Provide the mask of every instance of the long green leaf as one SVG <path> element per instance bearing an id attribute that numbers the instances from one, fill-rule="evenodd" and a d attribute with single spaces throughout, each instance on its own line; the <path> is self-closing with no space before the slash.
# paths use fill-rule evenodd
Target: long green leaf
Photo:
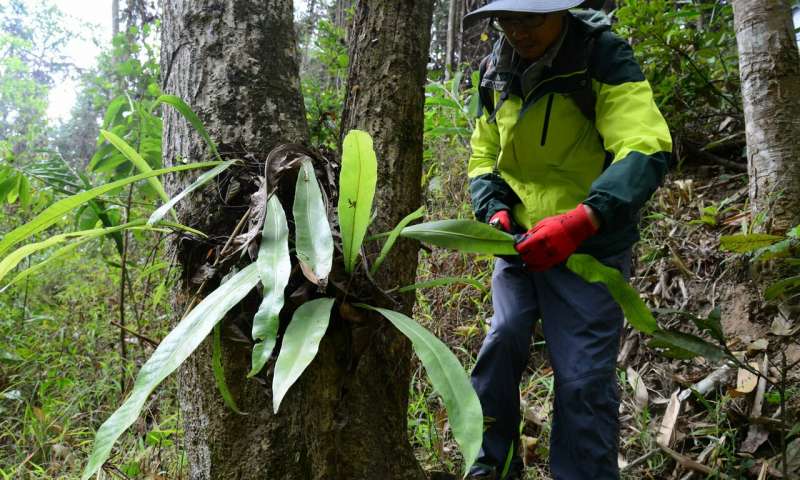
<path id="1" fill-rule="evenodd" d="M 682 317 L 690 319 L 697 327 L 701 331 L 708 334 L 721 344 L 726 343 L 721 320 L 721 310 L 718 306 L 710 312 L 707 318 L 698 317 L 687 311 L 672 309 L 656 309 L 655 312 L 659 314 L 671 314 L 678 315 Z"/>
<path id="2" fill-rule="evenodd" d="M 226 406 L 239 415 L 246 415 L 246 413 L 240 410 L 235 401 L 226 381 L 222 359 L 221 332 L 221 324 L 217 323 L 213 328 L 212 351 L 212 370 L 214 375 L 217 388 L 221 395 Z"/>
<path id="3" fill-rule="evenodd" d="M 513 237 L 509 234 L 496 229 L 486 224 L 469 220 L 442 220 L 415 225 L 404 228 L 401 232 L 400 236 L 417 239 L 422 242 L 467 253 L 491 254 L 500 255 L 516 255 Z"/>
<path id="4" fill-rule="evenodd" d="M 280 353 L 276 362 L 273 380 L 273 403 L 274 413 L 278 412 L 279 406 L 289 389 L 293 385 L 317 354 L 320 343 L 329 325 L 331 310 L 335 300 L 331 298 L 320 298 L 303 304 L 296 310 L 290 323 L 283 337 Z"/>
<path id="5" fill-rule="evenodd" d="M 30 276 L 42 270 L 51 263 L 73 251 L 83 244 L 97 237 L 84 237 L 57 250 L 50 255 L 44 260 L 30 267 L 23 270 L 19 273 L 6 285 L 0 290 L 1 293 L 13 285 Z"/>
<path id="6" fill-rule="evenodd" d="M 418 289 L 442 286 L 460 283 L 470 285 L 481 291 L 485 291 L 486 289 L 481 283 L 470 277 L 442 277 L 431 280 L 417 283 L 399 288 L 397 291 L 401 293 Z"/>
<path id="7" fill-rule="evenodd" d="M 104 130 L 100 130 L 100 134 L 120 151 L 141 173 L 148 173 L 153 171 L 149 164 L 142 158 L 140 154 L 121 138 L 111 132 Z M 164 202 L 169 202 L 169 197 L 160 181 L 155 177 L 148 177 L 147 181 L 155 190 Z"/>
<path id="8" fill-rule="evenodd" d="M 742 235 L 721 236 L 720 240 L 721 250 L 738 253 L 748 253 L 763 248 L 781 241 L 785 237 L 765 234 L 744 234 Z"/>
<path id="9" fill-rule="evenodd" d="M 363 240 L 370 222 L 370 217 L 377 180 L 377 161 L 371 136 L 366 132 L 358 130 L 353 130 L 348 133 L 343 142 L 342 153 L 342 161 L 339 185 L 338 213 L 346 273 L 351 273 L 355 266 Z"/>
<path id="10" fill-rule="evenodd" d="M 800 287 L 800 276 L 795 276 L 793 277 L 786 278 L 775 283 L 768 287 L 765 291 L 764 296 L 766 300 L 772 300 L 781 295 L 788 290 L 793 290 Z"/>
<path id="11" fill-rule="evenodd" d="M 375 275 L 394 245 L 402 230 L 410 224 L 410 223 L 423 217 L 426 211 L 425 206 L 421 206 L 420 208 L 403 218 L 394 229 L 390 232 L 388 237 L 382 248 L 380 253 L 370 271 L 371 275 Z"/>
<path id="12" fill-rule="evenodd" d="M 220 174 L 237 161 L 227 161 L 217 166 L 211 170 L 202 174 L 189 186 L 160 207 L 151 215 L 148 221 L 148 224 L 152 225 L 164 217 L 175 205 L 192 192 Z"/>
<path id="13" fill-rule="evenodd" d="M 29 222 L 17 228 L 5 235 L 0 243 L 0 256 L 9 248 L 20 241 L 45 229 L 59 221 L 64 214 L 90 200 L 113 190 L 141 180 L 160 175 L 194 169 L 212 167 L 219 164 L 216 162 L 207 162 L 179 166 L 151 171 L 106 184 L 65 198 L 54 203 Z"/>
<path id="14" fill-rule="evenodd" d="M 251 264 L 239 272 L 211 293 L 181 320 L 178 324 L 161 342 L 153 354 L 143 366 L 138 374 L 132 391 L 121 407 L 116 410 L 101 426 L 97 432 L 93 451 L 80 479 L 88 480 L 106 461 L 116 440 L 137 418 L 150 394 L 166 377 L 180 366 L 208 335 L 214 327 L 230 309 L 237 305 L 258 282 L 259 277 L 256 265 Z"/>
<path id="15" fill-rule="evenodd" d="M 628 284 L 618 270 L 604 265 L 590 255 L 580 254 L 574 254 L 567 260 L 567 267 L 586 281 L 592 283 L 603 283 L 608 289 L 613 298 L 621 307 L 629 323 L 635 328 L 645 333 L 652 334 L 657 328 L 657 324 L 650 310 L 641 298 L 637 291 Z"/>
<path id="16" fill-rule="evenodd" d="M 263 367 L 271 355 L 276 343 L 279 324 L 279 314 L 284 304 L 284 292 L 291 273 L 291 264 L 288 246 L 289 231 L 285 213 L 277 196 L 273 195 L 268 202 L 266 216 L 262 232 L 262 238 L 256 263 L 258 267 L 263 289 L 263 300 L 254 318 L 252 330 L 252 336 L 257 342 L 252 351 L 252 368 L 247 377 L 255 376 Z"/>
<path id="17" fill-rule="evenodd" d="M 310 268 L 318 281 L 327 278 L 331 270 L 334 250 L 332 236 L 321 191 L 317 181 L 312 163 L 304 158 L 297 178 L 293 210 L 296 238 L 295 242 L 296 254 L 299 260 Z"/>
<path id="18" fill-rule="evenodd" d="M 672 349 L 680 356 L 684 356 L 685 352 L 689 352 L 695 356 L 701 356 L 712 362 L 721 360 L 727 356 L 724 351 L 717 347 L 696 336 L 676 331 L 671 331 L 657 330 L 652 333 L 654 341 L 650 342 L 651 347 L 660 348 Z"/>
<path id="19" fill-rule="evenodd" d="M 0 262 L 0 281 L 23 260 L 28 256 L 34 253 L 51 247 L 72 238 L 80 238 L 85 237 L 94 238 L 115 232 L 143 226 L 145 221 L 139 220 L 113 227 L 85 230 L 55 235 L 45 240 L 38 242 L 26 245 L 14 251 L 5 257 Z"/>
<path id="20" fill-rule="evenodd" d="M 109 104 L 103 119 L 102 128 L 107 129 L 112 126 L 113 123 L 122 107 L 128 103 L 128 99 L 123 94 L 113 99 Z"/>
<path id="21" fill-rule="evenodd" d="M 424 366 L 434 388 L 440 393 L 446 407 L 453 434 L 461 449 L 465 464 L 465 469 L 469 469 L 477 457 L 482 442 L 483 426 L 483 415 L 480 402 L 465 370 L 450 349 L 434 335 L 404 314 L 390 310 L 359 304 L 359 307 L 377 311 L 390 321 L 395 327 L 411 340 L 413 348 Z"/>
<path id="22" fill-rule="evenodd" d="M 29 206 L 31 202 L 30 183 L 25 175 L 20 175 L 19 188 L 19 197 L 21 206 L 25 209 Z"/>
<path id="23" fill-rule="evenodd" d="M 177 96 L 165 94 L 157 98 L 153 108 L 162 103 L 170 105 L 174 108 L 185 118 L 207 143 L 210 149 L 218 161 L 222 161 L 216 145 L 207 132 L 201 120 L 185 102 Z"/>

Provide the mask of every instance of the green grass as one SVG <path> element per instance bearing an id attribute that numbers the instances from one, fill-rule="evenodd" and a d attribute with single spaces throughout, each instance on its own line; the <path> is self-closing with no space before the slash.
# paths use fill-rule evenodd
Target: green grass
<path id="1" fill-rule="evenodd" d="M 72 479 L 78 477 L 91 447 L 95 430 L 125 396 L 119 384 L 124 376 L 126 389 L 130 387 L 138 367 L 151 352 L 153 347 L 131 336 L 127 336 L 127 360 L 120 357 L 119 330 L 109 322 L 118 320 L 119 269 L 104 262 L 99 245 L 94 244 L 57 264 L 0 296 L 0 453 L 0 478 L 53 479 Z M 147 412 L 121 441 L 111 462 L 113 468 L 133 478 L 150 473 L 179 479 L 182 461 L 180 425 L 176 400 L 176 382 L 172 379 L 154 395 Z M 137 279 L 136 287 L 129 292 L 126 313 L 129 328 L 157 340 L 163 336 L 169 316 L 162 303 L 153 307 L 150 294 L 164 275 L 138 278 L 139 269 L 133 261 L 131 276 Z M 110 243 L 104 246 L 112 259 L 113 253 Z"/>

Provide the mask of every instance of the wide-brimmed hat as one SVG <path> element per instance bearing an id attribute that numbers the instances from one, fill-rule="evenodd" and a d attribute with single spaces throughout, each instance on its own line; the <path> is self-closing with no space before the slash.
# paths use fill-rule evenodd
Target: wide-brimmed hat
<path id="1" fill-rule="evenodd" d="M 491 0 L 487 5 L 467 14 L 463 20 L 463 26 L 465 29 L 470 27 L 480 20 L 494 16 L 500 13 L 547 13 L 566 10 L 577 7 L 582 4 L 586 0 Z"/>

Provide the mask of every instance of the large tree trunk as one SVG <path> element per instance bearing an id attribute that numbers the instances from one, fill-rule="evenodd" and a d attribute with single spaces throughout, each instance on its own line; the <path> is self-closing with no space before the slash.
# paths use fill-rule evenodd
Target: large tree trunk
<path id="1" fill-rule="evenodd" d="M 162 44 L 163 90 L 183 98 L 199 115 L 226 158 L 243 158 L 248 164 L 223 186 L 195 194 L 190 202 L 183 202 L 178 214 L 181 220 L 206 232 L 211 239 L 225 241 L 246 209 L 249 195 L 256 187 L 247 171 L 260 170 L 255 162 L 262 162 L 273 147 L 284 142 L 302 142 L 306 136 L 305 116 L 299 85 L 291 0 L 171 0 L 164 3 L 164 26 Z M 191 479 L 220 479 L 311 478 L 283 442 L 296 446 L 298 456 L 307 453 L 296 443 L 296 437 L 277 438 L 289 419 L 297 421 L 297 415 L 287 414 L 273 419 L 270 408 L 271 402 L 263 385 L 245 379 L 250 365 L 250 345 L 230 341 L 226 335 L 223 342 L 224 366 L 233 395 L 249 416 L 238 416 L 224 406 L 212 376 L 210 342 L 206 340 L 180 370 L 180 402 L 185 428 L 185 445 Z M 171 165 L 186 160 L 195 162 L 211 158 L 209 151 L 195 130 L 170 108 L 164 112 L 163 152 L 165 165 Z M 175 311 L 180 314 L 188 305 L 198 286 L 192 279 L 205 263 L 213 263 L 221 244 L 215 241 L 212 245 L 183 242 L 176 245 L 178 258 L 184 272 L 183 281 L 176 292 Z M 185 186 L 191 178 L 172 179 L 167 188 L 173 193 Z M 246 325 L 253 312 L 245 306 L 239 314 L 241 324 Z"/>
<path id="2" fill-rule="evenodd" d="M 185 441 L 191 479 L 288 480 L 326 479 L 424 479 L 407 438 L 407 399 L 410 376 L 410 347 L 389 323 L 370 315 L 365 323 L 335 314 L 314 361 L 285 397 L 278 415 L 271 414 L 271 362 L 257 379 L 248 380 L 251 345 L 246 339 L 258 299 L 250 298 L 226 320 L 222 355 L 228 385 L 245 416 L 238 416 L 225 407 L 214 385 L 208 340 L 181 369 L 180 399 L 185 425 Z M 298 79 L 297 55 L 292 20 L 292 3 L 287 0 L 174 0 L 165 3 L 162 67 L 165 91 L 180 96 L 196 110 L 226 158 L 243 158 L 246 164 L 178 210 L 179 219 L 208 233 L 211 244 L 185 241 L 176 245 L 177 257 L 184 270 L 183 281 L 176 293 L 176 313 L 184 310 L 199 285 L 198 273 L 206 271 L 246 210 L 267 153 L 279 143 L 304 141 L 306 129 Z M 420 204 L 420 187 L 423 91 L 430 9 L 428 1 L 359 1 L 350 77 L 350 107 L 343 123 L 349 128 L 358 126 L 375 134 L 376 150 L 381 161 L 374 231 L 384 231 Z M 195 131 L 173 112 L 167 111 L 164 122 L 164 164 L 207 159 L 210 154 Z M 416 265 L 416 244 L 400 241 L 377 279 L 382 285 L 412 283 Z M 352 290 L 352 297 L 380 297 L 368 282 L 356 281 L 364 288 Z M 385 299 L 383 305 L 410 313 L 413 296 L 405 296 L 397 304 Z M 168 187 L 173 193 L 189 182 L 189 177 L 172 180 Z M 217 283 L 224 272 L 215 272 L 209 283 Z"/>
<path id="3" fill-rule="evenodd" d="M 790 3 L 785 0 L 733 0 L 735 27 L 739 51 L 741 84 L 746 126 L 748 164 L 750 179 L 750 196 L 753 215 L 768 211 L 771 224 L 767 228 L 775 232 L 782 232 L 800 223 L 800 210 L 797 206 L 800 199 L 800 92 L 800 60 L 793 30 Z"/>

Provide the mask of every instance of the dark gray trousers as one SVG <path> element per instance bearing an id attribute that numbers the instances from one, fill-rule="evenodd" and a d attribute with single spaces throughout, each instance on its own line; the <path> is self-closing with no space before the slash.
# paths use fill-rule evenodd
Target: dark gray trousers
<path id="1" fill-rule="evenodd" d="M 562 264 L 544 272 L 528 272 L 516 257 L 496 259 L 492 282 L 494 315 L 471 376 L 473 385 L 480 399 L 485 417 L 491 417 L 478 460 L 480 464 L 496 466 L 499 472 L 505 463 L 510 447 L 518 441 L 520 420 L 519 385 L 528 360 L 534 324 L 541 318 L 555 380 L 554 411 L 551 427 L 550 466 L 554 480 L 602 480 L 619 478 L 617 462 L 619 427 L 618 417 L 619 397 L 615 367 L 623 320 L 622 311 L 603 285 L 586 283 Z M 630 250 L 600 261 L 621 270 L 627 279 L 630 272 Z"/>

